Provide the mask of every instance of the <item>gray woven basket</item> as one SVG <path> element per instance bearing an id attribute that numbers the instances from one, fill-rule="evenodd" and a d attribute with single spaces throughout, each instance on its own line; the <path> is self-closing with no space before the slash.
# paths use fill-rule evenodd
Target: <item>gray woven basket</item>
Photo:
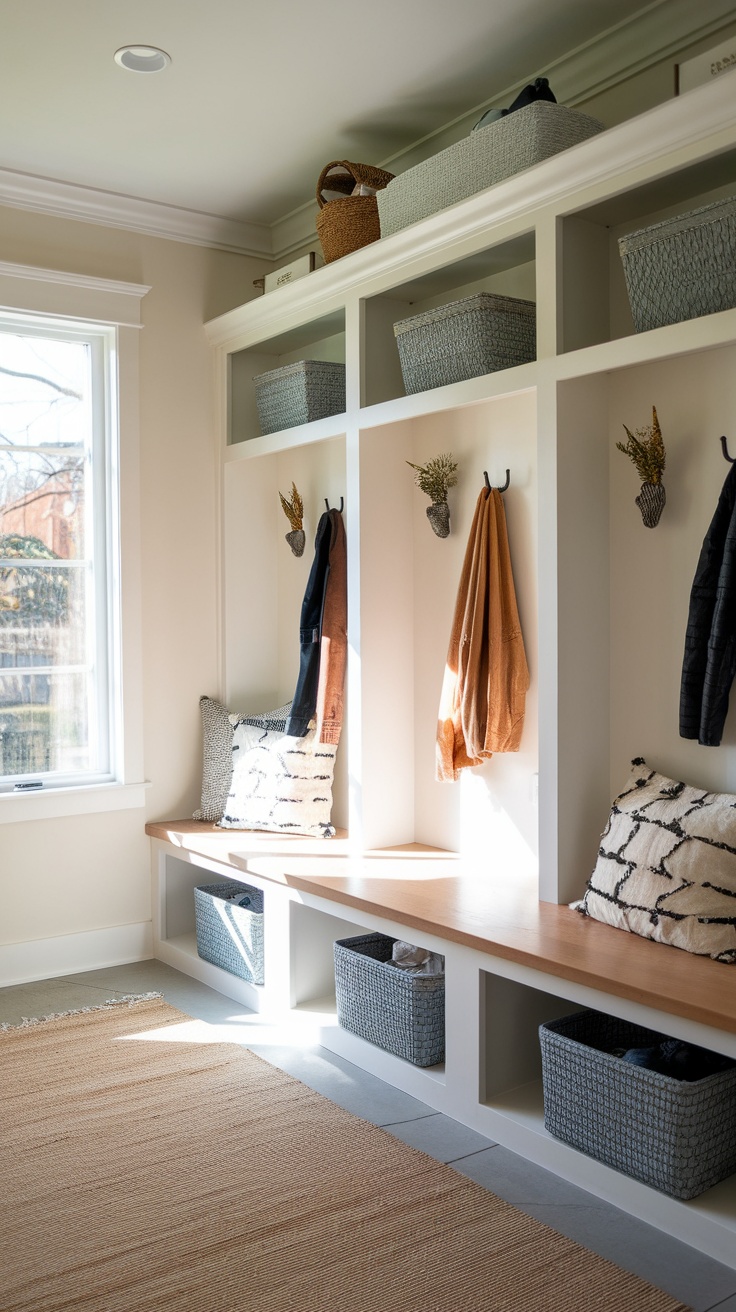
<path id="1" fill-rule="evenodd" d="M 536 307 L 534 302 L 482 292 L 459 301 L 455 301 L 395 323 L 394 328 L 406 394 L 423 391 L 531 361 L 536 357 Z"/>
<path id="2" fill-rule="evenodd" d="M 303 360 L 254 377 L 255 393 L 261 431 L 264 435 L 344 412 L 345 408 L 345 366 L 341 363 L 311 360 Z"/>
<path id="3" fill-rule="evenodd" d="M 421 1067 L 431 1066 L 444 1060 L 445 1038 L 445 996 L 443 975 L 414 975 L 391 964 L 394 939 L 378 933 L 337 940 L 334 945 L 335 977 L 338 1021 L 340 1025 L 372 1043 Z"/>
<path id="4" fill-rule="evenodd" d="M 592 1011 L 585 1011 L 541 1025 L 539 1033 L 542 1053 L 545 1128 L 553 1135 L 590 1156 L 675 1198 L 686 1199 L 695 1197 L 736 1170 L 736 1066 L 689 1083 L 622 1060 L 609 1050 L 659 1044 L 665 1036 L 635 1024 Z"/>
<path id="5" fill-rule="evenodd" d="M 394 178 L 377 196 L 381 236 L 384 237 L 498 182 L 601 132 L 605 125 L 582 112 L 549 102 L 539 101 L 526 106 L 483 128 L 478 129 L 458 142 Z"/>
<path id="6" fill-rule="evenodd" d="M 730 197 L 618 238 L 635 331 L 639 332 L 736 307 L 736 197 Z"/>
<path id="7" fill-rule="evenodd" d="M 234 880 L 223 882 L 194 888 L 196 934 L 198 955 L 203 959 L 249 982 L 264 984 L 264 939 L 263 892 Z M 248 899 L 248 905 L 237 905 L 237 899 Z"/>

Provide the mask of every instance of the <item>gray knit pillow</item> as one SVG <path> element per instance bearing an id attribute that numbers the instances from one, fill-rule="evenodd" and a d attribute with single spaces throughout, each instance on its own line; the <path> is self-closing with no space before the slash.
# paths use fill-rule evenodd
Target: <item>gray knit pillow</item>
<path id="1" fill-rule="evenodd" d="M 203 758 L 200 808 L 192 815 L 195 820 L 219 821 L 224 811 L 232 777 L 232 751 L 234 727 L 240 717 L 231 714 L 218 700 L 203 695 L 200 699 L 203 735 Z"/>

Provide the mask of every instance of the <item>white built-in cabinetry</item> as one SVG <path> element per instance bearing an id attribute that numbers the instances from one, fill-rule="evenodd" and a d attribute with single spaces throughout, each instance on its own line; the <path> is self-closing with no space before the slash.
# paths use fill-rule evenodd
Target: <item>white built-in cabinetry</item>
<path id="1" fill-rule="evenodd" d="M 265 711 L 292 696 L 298 664 L 298 618 L 318 515 L 344 497 L 348 546 L 349 644 L 347 720 L 337 759 L 334 821 L 349 834 L 340 850 L 359 854 L 413 843 L 460 856 L 479 874 L 561 904 L 581 895 L 614 794 L 622 788 L 632 756 L 642 756 L 663 772 L 715 790 L 736 790 L 736 720 L 729 718 L 722 747 L 708 750 L 678 738 L 679 678 L 690 586 L 703 536 L 727 471 L 718 438 L 726 433 L 736 454 L 736 309 L 636 335 L 632 328 L 617 245 L 617 236 L 736 190 L 736 103 L 730 74 L 211 322 L 206 329 L 216 355 L 222 477 L 223 692 L 234 711 Z M 321 1040 L 445 1112 L 735 1265 L 736 1188 L 728 1181 L 692 1204 L 675 1203 L 557 1143 L 543 1130 L 536 1026 L 582 1003 L 647 1022 L 736 1055 L 735 1036 L 550 974 L 445 938 L 438 932 L 419 939 L 447 954 L 447 1058 L 444 1068 L 421 1073 L 324 1023 Z M 473 508 L 486 470 L 492 483 L 502 485 L 508 468 L 511 486 L 504 495 L 516 589 L 532 678 L 521 751 L 494 759 L 451 786 L 434 780 L 434 737 L 451 617 Z M 482 288 L 533 299 L 537 302 L 537 361 L 418 395 L 405 396 L 393 331 L 394 321 Z M 272 993 L 293 1013 L 330 994 L 331 939 L 367 927 L 406 935 L 411 924 L 394 913 L 363 912 L 265 881 L 273 906 Z M 252 377 L 301 357 L 345 361 L 347 412 L 297 429 L 260 437 Z M 224 874 L 215 852 L 195 857 L 157 840 L 158 953 L 230 993 L 221 972 L 198 961 L 191 941 L 191 884 L 204 873 Z M 634 501 L 639 487 L 634 469 L 614 443 L 649 420 L 655 404 L 667 447 L 667 506 L 656 530 L 645 529 Z M 447 449 L 460 461 L 460 483 L 450 494 L 452 536 L 435 538 L 406 460 L 419 463 Z M 305 499 L 308 547 L 300 561 L 288 549 L 279 495 L 294 480 Z M 734 988 L 729 968 L 722 967 L 723 988 Z"/>
<path id="2" fill-rule="evenodd" d="M 416 841 L 515 868 L 538 865 L 541 897 L 563 902 L 580 893 L 610 803 L 636 754 L 709 787 L 736 786 L 736 753 L 728 748 L 709 752 L 678 739 L 678 679 L 690 584 L 701 540 L 726 472 L 718 437 L 736 429 L 733 369 L 736 310 L 638 335 L 633 333 L 617 244 L 617 236 L 735 189 L 736 115 L 728 77 L 627 122 L 484 192 L 212 321 L 206 327 L 217 356 L 223 486 L 224 690 L 233 710 L 262 710 L 286 701 L 293 691 L 298 659 L 298 614 L 319 513 L 344 495 L 349 558 L 349 664 L 346 732 L 338 756 L 335 817 L 357 851 Z M 454 786 L 434 780 L 434 734 L 451 617 L 472 512 L 486 469 L 492 483 L 502 484 L 508 467 L 511 481 L 505 501 L 516 586 L 532 679 L 521 752 L 494 760 Z M 408 397 L 404 393 L 393 331 L 394 321 L 481 288 L 532 298 L 537 302 L 537 362 Z M 266 437 L 259 435 L 252 376 L 266 369 L 306 357 L 345 360 L 347 413 Z M 635 502 L 637 475 L 614 442 L 649 421 L 656 403 L 667 448 L 667 506 L 657 530 L 644 529 Z M 460 483 L 450 494 L 452 533 L 445 541 L 433 536 L 407 460 L 418 462 L 450 449 L 460 462 Z M 305 498 L 308 547 L 300 562 L 290 554 L 279 496 L 294 480 Z"/>

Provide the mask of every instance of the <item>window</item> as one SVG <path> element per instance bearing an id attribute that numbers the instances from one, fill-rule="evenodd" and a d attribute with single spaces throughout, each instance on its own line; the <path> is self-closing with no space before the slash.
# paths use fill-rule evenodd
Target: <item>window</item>
<path id="1" fill-rule="evenodd" d="M 5 313 L 0 314 L 0 792 L 16 792 L 112 781 L 119 777 L 121 707 L 120 696 L 117 434 L 115 387 L 116 328 L 110 326 Z"/>

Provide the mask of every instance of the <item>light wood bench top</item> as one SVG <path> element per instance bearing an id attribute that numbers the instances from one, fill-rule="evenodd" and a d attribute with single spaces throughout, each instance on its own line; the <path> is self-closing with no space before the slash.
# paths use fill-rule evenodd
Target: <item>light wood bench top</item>
<path id="1" fill-rule="evenodd" d="M 270 880 L 508 960 L 731 1033 L 736 1033 L 736 968 L 628 934 L 587 918 L 565 906 L 538 901 L 536 885 L 503 878 L 505 872 L 479 868 L 449 854 L 414 845 L 351 858 L 344 836 L 324 841 L 219 829 L 215 825 L 187 820 L 147 824 L 146 833 L 195 855 L 216 860 L 243 874 L 250 871 Z"/>

